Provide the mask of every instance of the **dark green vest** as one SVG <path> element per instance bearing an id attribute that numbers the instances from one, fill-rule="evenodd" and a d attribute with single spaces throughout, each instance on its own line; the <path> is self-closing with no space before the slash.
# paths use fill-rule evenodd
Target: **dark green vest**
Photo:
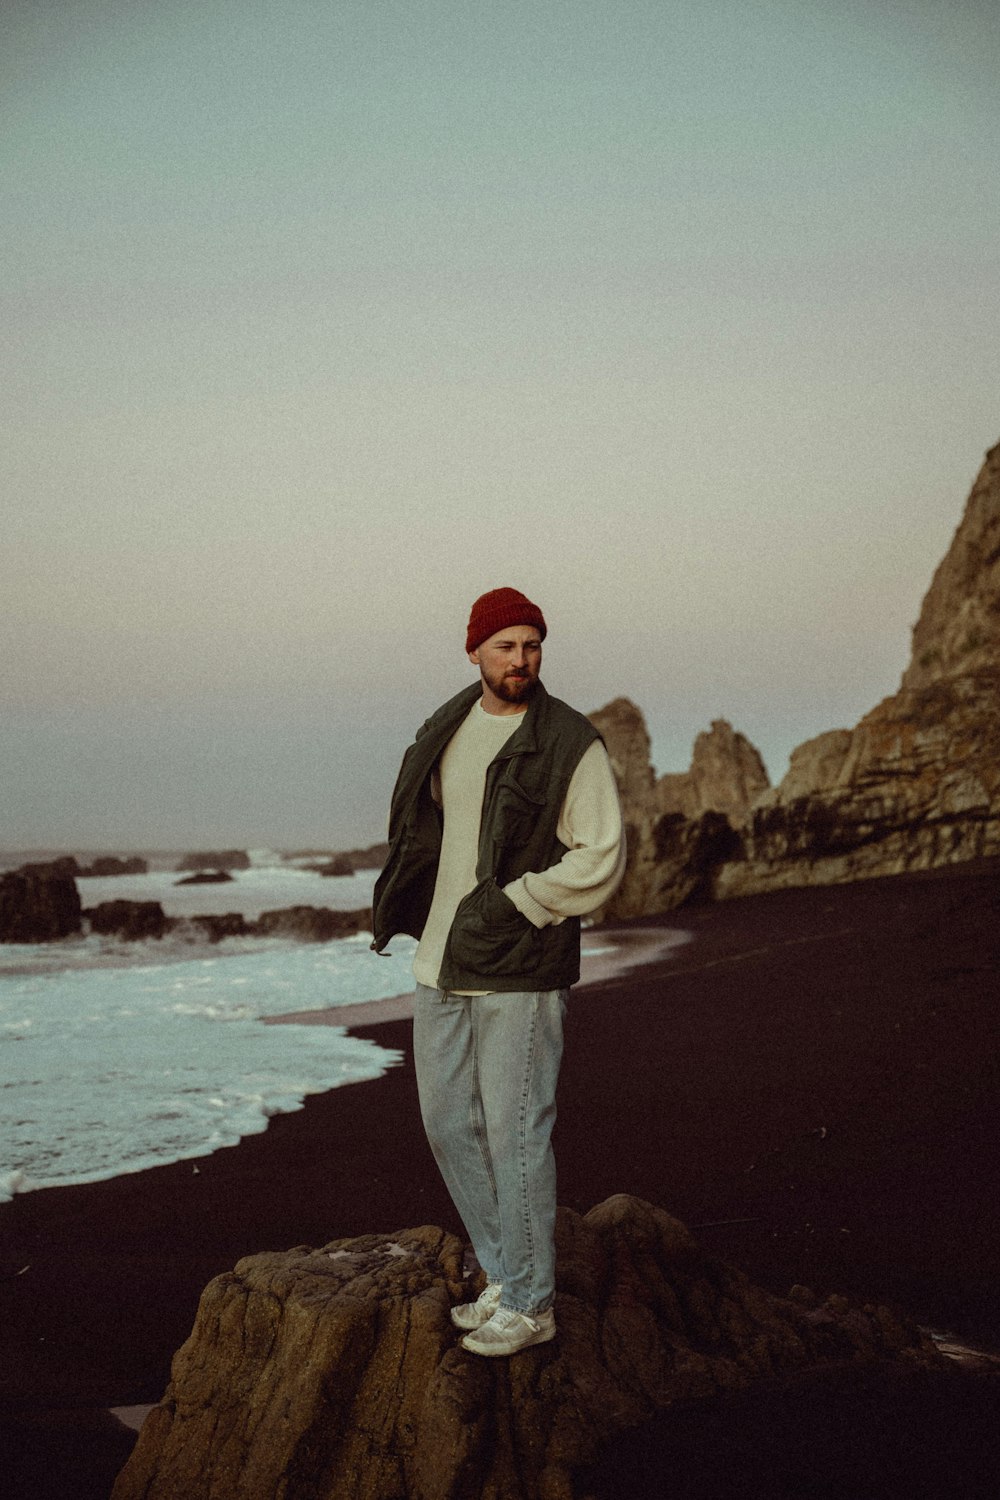
<path id="1" fill-rule="evenodd" d="M 587 718 L 547 692 L 540 682 L 518 727 L 487 768 L 475 886 L 459 905 L 448 936 L 438 981 L 443 990 L 535 991 L 569 987 L 579 978 L 580 924 L 577 917 L 539 929 L 521 914 L 500 888 L 529 871 L 545 871 L 567 852 L 555 833 L 569 782 L 584 752 L 600 734 Z M 389 857 L 374 889 L 372 947 L 380 953 L 397 932 L 420 938 L 431 906 L 441 848 L 443 814 L 431 796 L 431 775 L 443 751 L 483 690 L 478 682 L 450 699 L 423 725 L 405 755 L 391 802 Z"/>

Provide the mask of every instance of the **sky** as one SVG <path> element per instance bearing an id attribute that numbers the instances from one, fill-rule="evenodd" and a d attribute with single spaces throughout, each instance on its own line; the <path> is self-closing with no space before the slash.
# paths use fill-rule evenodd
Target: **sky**
<path id="1" fill-rule="evenodd" d="M 463 652 L 469 605 L 487 588 L 515 586 L 541 605 L 549 626 L 543 673 L 547 688 L 587 712 L 625 695 L 644 712 L 658 773 L 686 769 L 694 736 L 724 717 L 756 744 L 776 782 L 798 742 L 857 720 L 898 685 L 921 600 L 951 539 L 985 450 L 1000 439 L 1000 108 L 1000 6 L 980 0 L 498 0 L 489 6 L 458 0 L 7 0 L 0 10 L 0 181 L 6 437 L 0 456 L 0 848 L 352 847 L 381 839 L 398 760 L 420 722 L 475 675 Z"/>

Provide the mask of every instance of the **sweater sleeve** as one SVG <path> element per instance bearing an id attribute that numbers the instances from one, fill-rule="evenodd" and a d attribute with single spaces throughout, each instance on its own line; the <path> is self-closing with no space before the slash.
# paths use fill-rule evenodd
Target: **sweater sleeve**
<path id="1" fill-rule="evenodd" d="M 596 909 L 611 897 L 621 880 L 625 866 L 625 842 L 617 787 L 604 744 L 598 739 L 584 753 L 570 781 L 557 826 L 557 837 L 568 850 L 556 864 L 541 872 L 529 872 L 503 887 L 505 893 L 527 919 L 539 928 L 564 921 L 567 917 L 583 915 Z"/>

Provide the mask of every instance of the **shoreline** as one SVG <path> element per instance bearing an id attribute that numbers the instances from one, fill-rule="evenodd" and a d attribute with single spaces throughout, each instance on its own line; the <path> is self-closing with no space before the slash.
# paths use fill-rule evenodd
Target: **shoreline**
<path id="1" fill-rule="evenodd" d="M 1000 1345 L 1000 1247 L 992 1228 L 1000 1179 L 994 1146 L 1000 1097 L 1000 865 L 786 891 L 696 906 L 630 926 L 625 945 L 648 954 L 670 925 L 694 934 L 688 946 L 575 988 L 569 1010 L 555 1143 L 561 1203 L 581 1213 L 619 1191 L 659 1204 L 689 1227 L 706 1250 L 782 1296 L 794 1283 L 896 1305 L 922 1324 L 987 1351 Z M 27 1474 L 17 1500 L 106 1500 L 107 1490 L 82 1487 L 82 1423 L 99 1410 L 109 1429 L 97 1440 L 105 1475 L 121 1464 L 132 1436 L 107 1411 L 159 1401 L 205 1284 L 247 1254 L 430 1223 L 461 1232 L 421 1132 L 407 1021 L 382 1016 L 352 1028 L 403 1053 L 403 1062 L 377 1079 L 307 1097 L 301 1109 L 271 1118 L 266 1131 L 211 1154 L 88 1185 L 34 1190 L 0 1206 L 0 1397 L 7 1405 L 8 1451 Z M 895 1385 L 858 1401 L 854 1379 L 817 1397 L 801 1433 L 787 1421 L 787 1394 L 764 1386 L 750 1394 L 761 1442 L 780 1427 L 784 1442 L 840 1462 L 815 1425 L 854 1412 L 837 1442 L 864 1443 L 861 1432 L 883 1420 L 894 1423 L 891 1453 L 917 1443 L 930 1418 L 915 1397 L 905 1422 Z M 747 1405 L 713 1402 L 665 1421 L 670 1443 L 700 1454 L 720 1436 L 735 1443 Z M 991 1396 L 966 1432 L 933 1429 L 959 1474 L 971 1444 L 981 1456 L 1000 1431 L 1000 1402 Z M 67 1454 L 61 1484 L 43 1485 L 61 1441 Z M 878 1435 L 863 1449 L 872 1463 L 886 1462 Z M 872 1492 L 912 1497 L 912 1488 Z"/>
<path id="2" fill-rule="evenodd" d="M 584 943 L 591 936 L 611 945 L 611 950 L 603 948 L 588 954 L 585 950 L 581 957 L 581 978 L 573 988 L 574 993 L 625 975 L 648 964 L 666 961 L 670 953 L 691 941 L 693 934 L 680 927 L 590 928 L 584 937 Z M 413 1019 L 412 994 L 408 993 L 384 999 L 259 1017 L 264 1025 L 292 1024 L 340 1026 L 350 1029 L 358 1027 L 376 1027 L 387 1022 Z"/>

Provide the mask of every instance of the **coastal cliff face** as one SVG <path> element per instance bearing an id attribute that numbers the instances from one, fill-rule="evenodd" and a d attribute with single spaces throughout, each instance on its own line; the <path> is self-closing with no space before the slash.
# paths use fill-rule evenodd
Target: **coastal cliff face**
<path id="1" fill-rule="evenodd" d="M 642 713 L 629 699 L 619 698 L 589 716 L 604 738 L 621 795 L 628 848 L 626 874 L 618 892 L 601 915 L 614 920 L 666 911 L 704 888 L 720 864 L 736 855 L 741 847 L 737 829 L 746 822 L 755 799 L 770 786 L 760 753 L 724 719 L 712 722 L 711 730 L 696 737 L 689 771 L 656 777 L 650 762 L 650 741 Z"/>
<path id="2" fill-rule="evenodd" d="M 743 1273 L 705 1255 L 682 1223 L 641 1200 L 619 1194 L 582 1217 L 561 1208 L 557 1227 L 559 1338 L 508 1360 L 484 1360 L 461 1350 L 448 1308 L 463 1297 L 462 1246 L 453 1236 L 429 1227 L 250 1257 L 206 1287 L 191 1337 L 175 1356 L 171 1385 L 143 1427 L 136 1449 L 117 1481 L 111 1500 L 281 1500 L 519 1500 L 568 1500 L 587 1491 L 579 1476 L 608 1440 L 676 1401 L 747 1388 L 756 1380 L 830 1360 L 848 1363 L 902 1362 L 911 1368 L 942 1366 L 929 1340 L 886 1309 L 832 1297 L 822 1304 L 802 1288 L 781 1299 L 754 1286 Z"/>
<path id="3" fill-rule="evenodd" d="M 874 707 L 854 729 L 834 729 L 797 747 L 781 785 L 769 789 L 763 765 L 753 747 L 721 720 L 697 740 L 690 772 L 657 780 L 648 762 L 649 742 L 639 709 L 621 699 L 590 716 L 604 734 L 619 780 L 629 837 L 629 870 L 618 894 L 603 916 L 622 918 L 662 912 L 696 893 L 724 897 L 808 884 L 827 884 L 925 869 L 1000 854 L 1000 445 L 988 453 L 951 546 L 935 575 L 913 632 L 912 657 L 897 693 Z"/>
<path id="4" fill-rule="evenodd" d="M 713 880 L 713 893 L 723 896 L 795 884 L 826 883 L 925 869 L 1000 853 L 1000 449 L 992 449 L 974 485 L 950 549 L 937 570 L 913 631 L 911 660 L 897 693 L 873 708 L 853 730 L 827 733 L 797 748 L 782 784 L 758 800 L 744 836 L 741 857 L 720 868 Z"/>

